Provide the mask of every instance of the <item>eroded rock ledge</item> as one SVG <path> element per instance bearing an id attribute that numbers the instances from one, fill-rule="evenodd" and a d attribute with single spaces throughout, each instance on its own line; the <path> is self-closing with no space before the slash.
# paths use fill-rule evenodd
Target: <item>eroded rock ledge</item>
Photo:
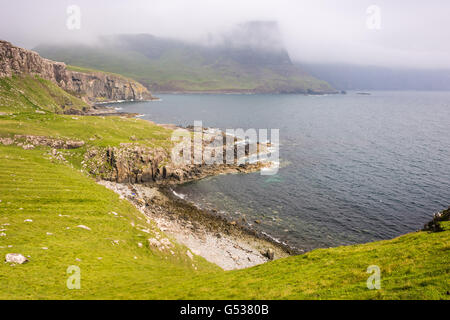
<path id="1" fill-rule="evenodd" d="M 204 164 L 175 164 L 171 161 L 170 154 L 165 150 L 161 148 L 153 148 L 131 143 L 124 143 L 117 147 L 95 147 L 91 148 L 86 152 L 83 164 L 84 169 L 92 175 L 100 179 L 120 183 L 133 183 L 178 184 L 200 179 L 214 175 L 228 173 L 245 173 L 257 171 L 269 165 L 270 164 L 261 162 L 240 164 Z M 246 155 L 248 155 L 248 149 L 246 149 Z M 230 151 L 236 154 L 236 150 Z"/>
<path id="2" fill-rule="evenodd" d="M 440 232 L 444 230 L 440 224 L 440 222 L 445 221 L 449 221 L 450 219 L 450 208 L 447 209 L 442 211 L 435 214 L 434 215 L 432 220 L 426 224 L 424 226 L 423 231 Z"/>

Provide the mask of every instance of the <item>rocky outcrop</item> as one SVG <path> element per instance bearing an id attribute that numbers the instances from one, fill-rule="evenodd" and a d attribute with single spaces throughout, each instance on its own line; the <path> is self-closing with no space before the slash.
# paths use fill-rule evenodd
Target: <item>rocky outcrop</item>
<path id="1" fill-rule="evenodd" d="M 57 62 L 43 58 L 39 54 L 35 52 L 14 46 L 9 42 L 0 40 L 0 77 L 10 77 L 15 74 L 27 74 L 36 75 L 42 78 L 53 82 L 63 89 L 75 95 L 80 97 L 88 103 L 124 100 L 149 100 L 153 98 L 149 91 L 143 86 L 137 82 L 118 75 L 100 72 L 90 72 L 86 73 L 68 70 L 65 64 L 61 62 Z"/>
<path id="2" fill-rule="evenodd" d="M 256 171 L 268 165 L 260 162 L 256 163 L 234 164 L 176 164 L 171 161 L 170 155 L 163 148 L 156 149 L 132 143 L 123 143 L 118 147 L 105 147 L 107 148 L 96 147 L 89 149 L 86 153 L 82 165 L 89 173 L 101 179 L 121 183 L 144 183 L 167 184 L 177 184 L 200 179 L 209 176 L 225 173 L 233 173 L 238 172 L 243 173 Z"/>
<path id="3" fill-rule="evenodd" d="M 161 149 L 154 149 L 144 146 L 129 144 L 121 144 L 121 147 L 91 148 L 86 152 L 84 161 L 82 163 L 83 167 L 90 173 L 100 178 L 108 181 L 140 183 L 155 181 L 160 180 L 163 176 L 163 165 L 168 159 L 167 153 Z"/>
<path id="4" fill-rule="evenodd" d="M 436 232 L 443 231 L 443 229 L 441 225 L 440 226 L 440 222 L 445 221 L 449 221 L 450 219 L 450 208 L 448 208 L 448 209 L 438 213 L 434 214 L 433 218 L 431 221 L 424 225 L 423 231 L 427 231 Z"/>
<path id="5" fill-rule="evenodd" d="M 80 140 L 69 140 L 57 139 L 43 136 L 25 135 L 15 135 L 14 138 L 4 137 L 6 138 L 0 138 L 0 144 L 5 145 L 16 145 L 21 147 L 25 149 L 32 149 L 38 146 L 47 146 L 56 149 L 74 149 L 79 148 L 85 145 L 85 142 Z"/>
<path id="6" fill-rule="evenodd" d="M 67 91 L 86 96 L 90 102 L 96 102 L 130 100 L 134 101 L 145 100 L 151 100 L 153 98 L 146 88 L 137 82 L 118 76 L 100 72 L 88 73 L 84 73 L 66 70 L 66 74 L 68 75 L 66 82 L 61 82 L 61 87 Z"/>

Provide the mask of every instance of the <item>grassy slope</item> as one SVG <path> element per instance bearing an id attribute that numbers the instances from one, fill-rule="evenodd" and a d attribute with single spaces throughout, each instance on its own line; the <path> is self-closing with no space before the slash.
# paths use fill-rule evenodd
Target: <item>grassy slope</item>
<path id="1" fill-rule="evenodd" d="M 169 140 L 171 131 L 155 125 L 150 125 L 148 121 L 137 119 L 133 119 L 117 117 L 102 117 L 58 115 L 50 113 L 43 115 L 31 112 L 29 113 L 21 113 L 10 116 L 0 116 L 0 136 L 12 136 L 15 134 L 26 134 L 43 135 L 56 138 L 61 137 L 67 139 L 83 140 L 90 145 L 99 146 L 117 146 L 121 143 L 129 143 L 133 142 L 151 146 L 168 148 L 172 144 Z M 133 140 L 129 139 L 132 135 L 136 138 Z"/>
<path id="2" fill-rule="evenodd" d="M 36 110 L 43 110 L 60 113 L 62 112 L 62 105 L 75 109 L 81 110 L 83 107 L 87 107 L 86 103 L 63 90 L 53 83 L 49 81 L 36 77 L 30 76 L 14 76 L 10 78 L 0 78 L 0 112 L 21 112 L 25 111 L 32 112 Z"/>
<path id="3" fill-rule="evenodd" d="M 177 254 L 163 253 L 149 249 L 146 239 L 154 235 L 156 229 L 153 224 L 139 219 L 142 215 L 125 200 L 120 200 L 116 194 L 99 185 L 78 171 L 60 163 L 54 163 L 44 157 L 45 150 L 34 150 L 27 152 L 16 147 L 0 147 L 0 224 L 9 223 L 5 228 L 6 236 L 0 238 L 0 253 L 3 258 L 6 253 L 17 252 L 30 256 L 30 262 L 24 265 L 0 264 L 0 298 L 97 298 L 101 297 L 128 298 L 132 297 L 134 292 L 145 289 L 146 295 L 153 297 L 163 297 L 170 293 L 170 288 L 200 272 L 211 271 L 217 269 L 200 258 L 196 257 L 194 263 L 198 270 L 194 270 L 193 263 L 186 254 L 186 248 L 179 246 L 172 250 Z M 66 270 L 71 264 L 81 267 L 82 283 L 82 290 L 67 290 L 66 285 Z M 152 235 L 139 230 L 138 225 L 151 230 Z M 77 224 L 90 227 L 92 231 L 76 228 Z M 120 240 L 119 245 L 113 244 L 112 240 Z M 145 244 L 143 248 L 138 247 L 139 242 Z M 115 211 L 119 216 L 108 214 Z M 23 222 L 31 218 L 34 222 Z M 131 222 L 135 223 L 136 227 L 131 226 Z"/>
<path id="4" fill-rule="evenodd" d="M 64 164 L 52 162 L 45 157 L 43 149 L 26 151 L 16 147 L 0 146 L 0 224 L 8 223 L 5 237 L 0 237 L 0 256 L 13 251 L 32 256 L 28 264 L 12 266 L 0 263 L 0 298 L 132 298 L 152 298 L 157 299 L 178 298 L 236 298 L 251 299 L 342 298 L 371 299 L 386 298 L 419 299 L 448 299 L 450 263 L 450 225 L 446 223 L 446 231 L 438 233 L 417 232 L 392 240 L 360 245 L 318 250 L 244 270 L 223 272 L 196 256 L 194 264 L 199 269 L 195 271 L 182 246 L 177 246 L 175 255 L 156 252 L 147 247 L 146 239 L 151 236 L 130 225 L 134 222 L 155 231 L 156 227 L 138 219 L 142 215 L 129 204 L 110 191 L 98 185 L 90 178 Z M 366 268 L 373 264 L 380 266 L 382 273 L 382 290 L 366 289 Z M 71 264 L 81 267 L 82 279 L 82 290 L 68 290 L 65 286 L 67 277 L 66 270 Z M 90 227 L 91 231 L 75 227 L 81 224 Z M 117 212 L 121 217 L 111 216 L 110 211 Z M 113 245 L 111 240 L 120 240 L 120 245 Z M 144 243 L 146 247 L 138 248 L 138 242 Z M 23 222 L 30 218 L 34 222 Z"/>
<path id="5" fill-rule="evenodd" d="M 77 46 L 77 49 L 61 47 L 40 47 L 36 49 L 41 55 L 54 60 L 63 61 L 69 64 L 121 74 L 134 79 L 148 86 L 152 89 L 161 88 L 169 88 L 188 91 L 250 90 L 260 87 L 273 88 L 296 86 L 294 87 L 316 90 L 328 90 L 332 89 L 327 83 L 306 74 L 300 74 L 285 76 L 284 72 L 280 73 L 276 72 L 270 67 L 260 67 L 256 69 L 247 69 L 242 65 L 224 57 L 218 57 L 215 61 L 207 60 L 198 52 L 189 49 L 175 48 L 166 51 L 158 57 L 150 58 L 136 51 L 112 50 L 82 46 Z"/>
<path id="6" fill-rule="evenodd" d="M 200 298 L 283 299 L 440 299 L 450 299 L 447 293 L 450 289 L 450 223 L 445 221 L 446 232 L 436 233 L 417 232 L 391 240 L 336 248 L 315 250 L 306 254 L 277 261 L 245 270 L 231 272 L 227 274 L 198 277 L 194 280 L 190 293 L 196 293 Z M 378 265 L 381 270 L 381 290 L 367 290 L 366 281 L 369 276 L 366 272 L 368 265 Z"/>
<path id="7" fill-rule="evenodd" d="M 0 236 L 0 257 L 13 251 L 32 256 L 28 264 L 12 266 L 0 263 L 0 298 L 115 298 L 153 298 L 157 299 L 176 298 L 244 298 L 277 299 L 292 298 L 357 298 L 448 299 L 450 263 L 450 227 L 448 222 L 444 223 L 446 231 L 438 233 L 417 232 L 392 240 L 352 246 L 318 250 L 244 270 L 224 272 L 199 257 L 195 257 L 195 269 L 186 254 L 186 248 L 177 245 L 174 254 L 157 252 L 148 247 L 146 239 L 152 236 L 139 229 L 149 228 L 152 233 L 159 232 L 153 224 L 139 219 L 142 215 L 135 208 L 112 192 L 96 184 L 93 179 L 78 170 L 83 149 L 67 151 L 69 163 L 56 163 L 46 157 L 48 149 L 23 150 L 17 147 L 0 146 L 0 226 L 6 236 Z M 135 135 L 141 143 L 156 146 L 168 147 L 169 131 L 140 120 L 115 117 L 76 117 L 50 114 L 37 114 L 32 110 L 42 105 L 21 104 L 21 95 L 17 95 L 17 108 L 13 102 L 8 110 L 14 115 L 0 115 L 0 137 L 24 133 L 69 138 L 82 139 L 90 145 L 102 146 L 130 142 L 129 136 Z M 67 279 L 66 268 L 71 265 L 79 265 L 82 273 L 82 290 L 68 290 L 65 285 Z M 382 272 L 382 290 L 368 290 L 366 286 L 368 265 L 378 265 Z M 75 227 L 86 224 L 92 231 Z M 112 240 L 120 240 L 119 245 L 113 245 Z M 132 226 L 131 222 L 142 225 L 138 228 Z M 121 218 L 107 213 L 117 212 Z M 138 242 L 145 244 L 143 248 L 138 247 Z M 30 218 L 34 222 L 23 222 Z"/>

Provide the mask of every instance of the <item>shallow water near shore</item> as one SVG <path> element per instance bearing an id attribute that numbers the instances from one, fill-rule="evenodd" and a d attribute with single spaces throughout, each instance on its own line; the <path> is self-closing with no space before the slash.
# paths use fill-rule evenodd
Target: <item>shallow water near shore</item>
<path id="1" fill-rule="evenodd" d="M 162 101 L 120 103 L 121 111 L 142 114 L 142 118 L 161 123 L 171 123 L 184 126 L 193 125 L 194 120 L 202 120 L 204 127 L 272 129 L 280 129 L 280 156 L 281 168 L 276 176 L 264 176 L 257 173 L 241 175 L 222 175 L 179 186 L 174 191 L 203 207 L 218 210 L 231 219 L 238 220 L 243 217 L 256 229 L 297 248 L 305 250 L 386 239 L 419 229 L 431 218 L 433 213 L 448 207 L 450 203 L 450 92 L 373 92 L 369 95 L 359 95 L 351 91 L 348 95 L 307 96 L 301 95 L 251 95 L 171 94 L 158 95 Z"/>

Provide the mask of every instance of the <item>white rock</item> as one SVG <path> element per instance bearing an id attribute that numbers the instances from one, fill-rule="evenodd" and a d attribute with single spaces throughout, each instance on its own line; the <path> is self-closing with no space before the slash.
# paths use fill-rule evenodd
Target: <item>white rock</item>
<path id="1" fill-rule="evenodd" d="M 174 246 L 173 245 L 170 241 L 169 239 L 165 238 L 164 238 L 160 240 L 161 243 L 166 246 L 170 248 Z"/>
<path id="2" fill-rule="evenodd" d="M 6 236 L 6 233 L 2 232 L 0 233 L 0 237 L 2 237 Z"/>
<path id="3" fill-rule="evenodd" d="M 46 247 L 42 247 L 43 250 L 48 250 L 48 248 Z"/>
<path id="4" fill-rule="evenodd" d="M 159 249 L 160 249 L 161 245 L 162 246 L 161 242 L 154 238 L 149 238 L 151 239 L 148 239 L 150 245 Z"/>
<path id="5" fill-rule="evenodd" d="M 12 253 L 8 253 L 10 254 L 6 254 L 5 261 L 11 263 L 22 264 L 29 261 L 28 260 L 25 256 L 21 255 L 23 254 Z"/>
<path id="6" fill-rule="evenodd" d="M 47 232 L 46 234 L 50 236 L 51 235 L 53 235 L 53 233 Z"/>
<path id="7" fill-rule="evenodd" d="M 193 255 L 190 250 L 187 250 L 187 254 L 190 259 L 193 260 Z"/>
<path id="8" fill-rule="evenodd" d="M 92 230 L 88 227 L 84 225 L 79 225 L 76 227 L 80 228 L 90 231 Z"/>
<path id="9" fill-rule="evenodd" d="M 143 244 L 142 243 L 138 243 L 138 247 L 141 248 L 143 247 Z"/>
<path id="10" fill-rule="evenodd" d="M 33 222 L 33 220 L 31 219 L 28 219 L 24 220 L 24 222 Z"/>

